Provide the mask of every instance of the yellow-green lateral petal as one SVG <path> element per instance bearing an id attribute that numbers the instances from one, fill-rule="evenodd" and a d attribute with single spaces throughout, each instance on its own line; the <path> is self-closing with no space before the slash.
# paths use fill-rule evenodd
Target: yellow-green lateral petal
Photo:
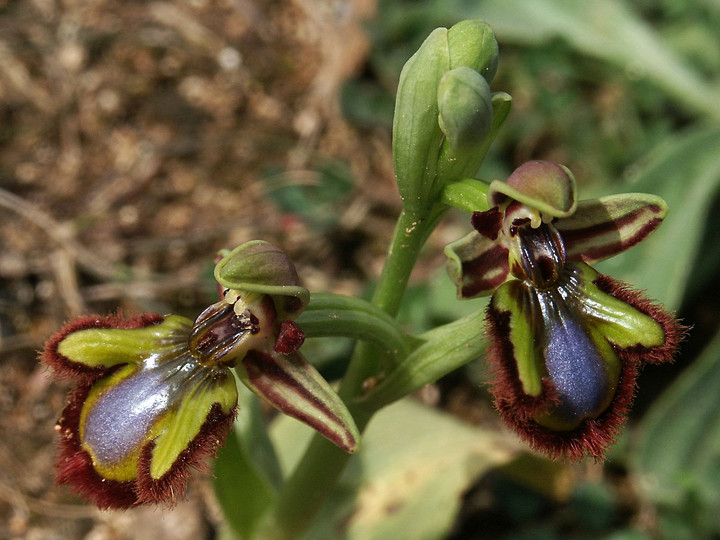
<path id="1" fill-rule="evenodd" d="M 58 344 L 58 353 L 72 361 L 90 367 L 109 367 L 119 364 L 127 363 L 138 364 L 156 353 L 164 347 L 175 345 L 176 336 L 186 334 L 192 323 L 188 319 L 178 316 L 169 316 L 161 323 L 139 328 L 128 329 L 112 328 L 86 329 L 70 333 Z"/>
<path id="2" fill-rule="evenodd" d="M 576 293 L 569 289 L 575 300 L 577 308 L 587 317 L 592 318 L 592 325 L 603 333 L 609 342 L 621 348 L 627 348 L 635 346 L 654 347 L 663 345 L 665 341 L 665 334 L 663 326 L 649 316 L 627 303 L 599 289 L 593 282 L 599 277 L 599 273 L 584 263 L 574 263 L 568 266 L 578 279 L 572 281 L 570 285 L 576 289 Z"/>
<path id="3" fill-rule="evenodd" d="M 492 297 L 491 308 L 501 312 L 509 314 L 509 335 L 502 337 L 510 340 L 513 348 L 513 355 L 524 394 L 531 396 L 539 396 L 542 391 L 542 375 L 539 367 L 541 362 L 538 351 L 535 345 L 535 336 L 532 325 L 533 318 L 532 307 L 525 287 L 520 281 L 514 280 L 501 285 Z"/>
<path id="4" fill-rule="evenodd" d="M 154 479 L 159 479 L 169 471 L 180 455 L 198 435 L 212 407 L 216 403 L 220 404 L 223 413 L 229 414 L 236 405 L 238 396 L 235 380 L 231 372 L 225 368 L 217 368 L 208 371 L 192 390 L 191 388 L 182 400 L 179 407 L 168 414 L 162 421 L 162 425 L 157 430 L 158 434 L 152 453 L 150 468 L 150 476 Z"/>

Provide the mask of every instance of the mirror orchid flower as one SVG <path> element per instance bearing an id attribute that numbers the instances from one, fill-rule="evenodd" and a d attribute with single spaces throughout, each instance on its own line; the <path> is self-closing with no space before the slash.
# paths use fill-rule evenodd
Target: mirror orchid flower
<path id="1" fill-rule="evenodd" d="M 516 169 L 505 182 L 494 180 L 487 189 L 488 210 L 473 212 L 471 222 L 475 231 L 446 247 L 448 270 L 461 299 L 492 295 L 486 314 L 489 356 L 493 371 L 490 389 L 496 407 L 507 424 L 535 449 L 554 457 L 576 460 L 588 455 L 600 460 L 617 435 L 634 395 L 637 372 L 643 363 L 670 362 L 686 330 L 663 308 L 626 284 L 597 272 L 590 265 L 635 246 L 659 226 L 669 209 L 661 198 L 646 194 L 627 194 L 577 201 L 575 178 L 566 167 L 546 161 L 531 161 Z"/>
<path id="2" fill-rule="evenodd" d="M 119 316 L 83 316 L 69 323 L 46 343 L 41 359 L 60 377 L 76 382 L 56 427 L 60 436 L 56 479 L 101 508 L 127 508 L 146 503 L 172 504 L 185 492 L 191 468 L 203 468 L 207 456 L 213 455 L 222 444 L 235 419 L 238 396 L 233 368 L 241 381 L 272 406 L 305 423 L 348 452 L 357 451 L 359 435 L 351 415 L 329 385 L 298 351 L 305 337 L 293 321 L 308 303 L 309 291 L 299 286 L 296 270 L 284 252 L 265 242 L 253 241 L 223 254 L 214 271 L 223 297 L 200 314 L 194 322 L 182 316 L 146 314 L 126 319 Z"/>

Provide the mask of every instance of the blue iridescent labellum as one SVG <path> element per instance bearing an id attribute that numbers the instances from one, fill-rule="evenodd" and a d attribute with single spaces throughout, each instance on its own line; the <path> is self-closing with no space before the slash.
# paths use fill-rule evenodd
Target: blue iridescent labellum
<path id="1" fill-rule="evenodd" d="M 544 356 L 548 379 L 558 394 L 558 403 L 553 414 L 559 423 L 574 427 L 587 418 L 597 417 L 605 410 L 617 386 L 617 373 L 610 374 L 603 358 L 583 328 L 568 311 L 562 312 L 562 301 L 557 300 L 546 294 L 539 294 L 544 321 L 549 321 L 545 328 Z M 543 423 L 541 418 L 538 423 Z"/>
<path id="2" fill-rule="evenodd" d="M 660 306 L 620 282 L 596 272 L 587 263 L 619 253 L 641 241 L 659 225 L 668 209 L 662 199 L 651 195 L 633 194 L 579 202 L 575 200 L 575 182 L 569 170 L 553 163 L 535 161 L 519 167 L 505 183 L 494 181 L 487 192 L 491 210 L 473 213 L 472 222 L 477 231 L 447 247 L 449 273 L 456 284 L 460 299 L 492 294 L 487 315 L 490 361 L 495 366 L 491 389 L 502 417 L 533 447 L 555 457 L 578 459 L 587 455 L 600 459 L 614 440 L 632 400 L 638 367 L 644 362 L 670 362 L 686 330 Z"/>

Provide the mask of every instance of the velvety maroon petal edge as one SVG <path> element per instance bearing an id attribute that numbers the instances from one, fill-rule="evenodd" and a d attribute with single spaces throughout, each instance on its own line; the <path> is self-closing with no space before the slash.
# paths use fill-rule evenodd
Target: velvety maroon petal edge
<path id="1" fill-rule="evenodd" d="M 660 305 L 623 282 L 601 274 L 594 282 L 601 290 L 625 302 L 651 317 L 664 327 L 665 343 L 656 347 L 646 347 L 638 346 L 624 349 L 613 347 L 622 365 L 621 374 L 615 396 L 608 409 L 596 419 L 585 420 L 578 428 L 568 431 L 553 431 L 535 422 L 532 416 L 552 406 L 556 399 L 548 382 L 543 379 L 543 392 L 537 397 L 524 395 L 513 356 L 513 345 L 506 337 L 509 333 L 509 314 L 500 312 L 489 307 L 486 316 L 486 333 L 489 341 L 488 358 L 492 367 L 490 392 L 493 396 L 496 407 L 506 423 L 527 443 L 535 450 L 546 454 L 553 459 L 577 461 L 587 456 L 601 462 L 606 451 L 615 441 L 624 423 L 635 395 L 637 374 L 643 363 L 671 363 L 688 330 Z"/>

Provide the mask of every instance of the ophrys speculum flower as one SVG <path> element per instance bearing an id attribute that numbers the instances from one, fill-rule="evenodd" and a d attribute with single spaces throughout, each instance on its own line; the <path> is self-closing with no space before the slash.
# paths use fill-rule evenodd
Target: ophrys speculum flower
<path id="1" fill-rule="evenodd" d="M 223 288 L 221 300 L 204 310 L 194 322 L 181 316 L 145 315 L 133 318 L 86 316 L 70 323 L 46 343 L 43 359 L 59 376 L 77 381 L 58 423 L 61 438 L 57 469 L 59 483 L 66 484 L 101 508 L 125 508 L 144 503 L 172 503 L 184 493 L 191 467 L 202 467 L 205 456 L 214 454 L 221 445 L 235 417 L 238 395 L 232 368 L 251 390 L 285 413 L 308 424 L 348 452 L 356 451 L 360 437 L 350 414 L 328 384 L 297 350 L 305 338 L 293 320 L 307 304 L 308 292 L 298 285 L 294 268 L 283 252 L 264 242 L 250 242 L 225 255 L 216 268 L 216 277 Z"/>
<path id="2" fill-rule="evenodd" d="M 564 167 L 539 160 L 521 166 L 505 182 L 493 181 L 488 189 L 489 210 L 472 214 L 472 223 L 477 231 L 447 247 L 449 270 L 462 299 L 492 294 L 487 313 L 490 359 L 495 369 L 491 389 L 497 407 L 508 424 L 534 447 L 553 456 L 575 459 L 588 455 L 600 459 L 615 438 L 633 396 L 637 371 L 642 362 L 670 362 L 685 329 L 664 309 L 625 284 L 596 272 L 589 264 L 614 255 L 642 241 L 662 222 L 668 208 L 659 196 L 630 194 L 577 202 L 574 176 Z"/>

